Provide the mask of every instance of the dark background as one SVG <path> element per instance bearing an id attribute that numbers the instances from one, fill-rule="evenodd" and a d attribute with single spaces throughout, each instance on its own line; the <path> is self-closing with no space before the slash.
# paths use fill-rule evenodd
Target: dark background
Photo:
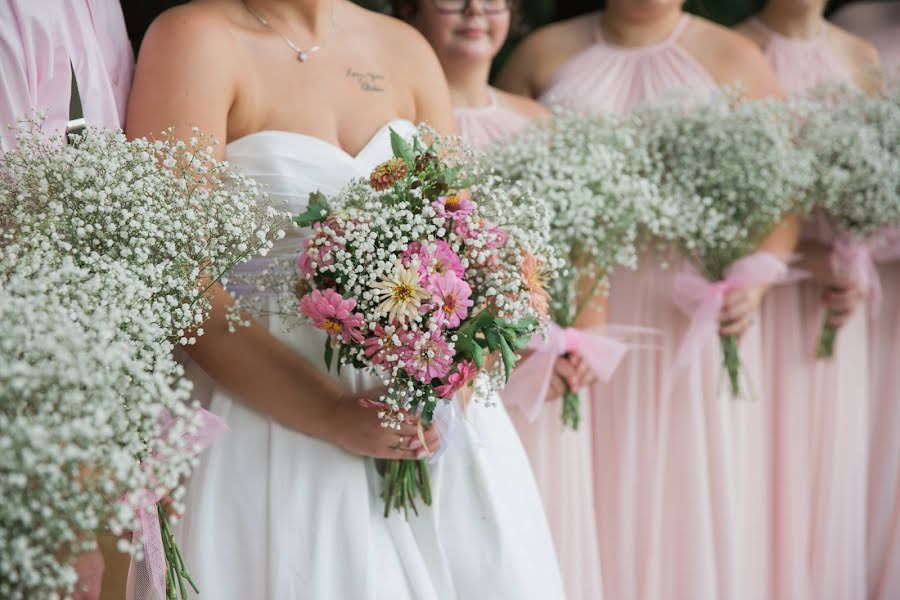
<path id="1" fill-rule="evenodd" d="M 548 22 L 575 16 L 603 8 L 603 0 L 517 0 L 524 28 L 515 35 L 511 35 L 506 47 L 497 58 L 497 63 L 501 64 L 508 51 L 522 36 Z M 688 0 L 685 5 L 686 10 L 713 20 L 727 26 L 733 25 L 758 11 L 763 4 L 763 0 Z M 184 3 L 186 0 L 121 0 L 128 30 L 136 54 L 143 35 L 152 20 L 160 13 L 169 7 Z M 374 10 L 389 12 L 390 0 L 355 0 L 358 4 Z M 844 5 L 850 3 L 854 0 L 831 0 L 827 4 L 826 15 Z"/>

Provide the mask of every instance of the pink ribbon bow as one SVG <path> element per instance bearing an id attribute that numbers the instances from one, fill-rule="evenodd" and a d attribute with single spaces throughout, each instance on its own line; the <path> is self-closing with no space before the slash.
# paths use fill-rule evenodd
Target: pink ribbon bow
<path id="1" fill-rule="evenodd" d="M 595 329 L 581 330 L 571 327 L 563 328 L 551 321 L 546 341 L 539 335 L 534 336 L 528 346 L 534 352 L 515 369 L 502 395 L 509 406 L 517 406 L 523 411 L 530 422 L 536 420 L 541 410 L 554 373 L 554 364 L 557 358 L 569 352 L 577 352 L 585 361 L 600 381 L 608 382 L 627 350 L 626 344 Z"/>
<path id="2" fill-rule="evenodd" d="M 162 599 L 166 598 L 166 568 L 159 520 L 156 506 L 160 499 L 152 491 L 144 489 L 136 492 L 139 522 L 138 527 L 133 533 L 133 544 L 143 540 L 143 550 L 144 556 L 142 561 L 131 560 L 127 580 L 126 596 L 128 600 L 141 600 Z M 229 428 L 222 419 L 209 411 L 199 408 L 200 425 L 197 432 L 186 436 L 182 441 L 185 447 L 198 454 Z M 160 417 L 162 438 L 166 436 L 174 420 L 168 412 L 164 411 Z"/>
<path id="3" fill-rule="evenodd" d="M 882 294 L 879 275 L 875 263 L 874 254 L 869 243 L 860 242 L 844 238 L 838 238 L 833 245 L 831 257 L 831 267 L 836 276 L 847 280 L 867 293 L 872 310 L 871 316 L 876 315 L 880 309 Z"/>
<path id="4" fill-rule="evenodd" d="M 713 338 L 718 328 L 718 318 L 724 302 L 725 295 L 732 290 L 774 283 L 778 281 L 788 273 L 787 267 L 783 261 L 774 255 L 766 252 L 756 252 L 733 263 L 723 281 L 711 282 L 696 273 L 680 273 L 675 276 L 673 282 L 673 300 L 681 311 L 690 316 L 690 323 L 675 357 L 673 368 L 676 372 L 685 368 L 693 362 L 706 344 Z"/>

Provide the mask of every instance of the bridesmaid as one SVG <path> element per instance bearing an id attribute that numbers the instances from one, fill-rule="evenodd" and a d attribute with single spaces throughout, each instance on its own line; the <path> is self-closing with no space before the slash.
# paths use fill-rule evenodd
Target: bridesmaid
<path id="1" fill-rule="evenodd" d="M 531 406 L 536 399 L 507 398 L 510 415 L 526 449 L 539 486 L 556 545 L 569 600 L 599 600 L 603 597 L 593 498 L 590 429 L 584 426 L 578 432 L 562 427 L 559 400 L 567 384 L 574 390 L 582 389 L 594 379 L 576 352 L 558 360 L 545 407 L 533 423 L 520 407 Z M 394 2 L 395 13 L 414 25 L 431 43 L 447 77 L 459 133 L 471 146 L 483 148 L 526 127 L 533 120 L 546 116 L 550 112 L 535 100 L 494 89 L 488 82 L 491 63 L 506 40 L 516 7 L 508 0 L 404 0 Z M 593 307 L 578 321 L 581 327 L 603 325 L 603 312 Z M 585 400 L 581 405 L 585 423 L 589 421 L 590 404 Z"/>
<path id="2" fill-rule="evenodd" d="M 752 402 L 733 402 L 723 393 L 719 349 L 712 339 L 688 375 L 676 379 L 670 396 L 665 392 L 675 352 L 689 321 L 671 301 L 672 274 L 685 266 L 683 258 L 649 253 L 642 257 L 640 271 L 613 274 L 608 314 L 610 322 L 654 327 L 664 333 L 660 349 L 631 351 L 610 384 L 593 386 L 594 481 L 605 595 L 609 598 L 697 600 L 764 598 L 767 506 L 760 492 L 765 481 L 761 453 L 764 446 L 762 406 Z M 760 51 L 737 34 L 706 20 L 683 14 L 681 0 L 646 2 L 609 0 L 604 10 L 548 26 L 529 37 L 513 54 L 500 76 L 499 87 L 551 103 L 564 103 L 586 112 L 625 112 L 681 87 L 701 96 L 721 85 L 740 82 L 751 97 L 777 96 L 781 89 Z M 765 288 L 730 291 L 720 316 L 722 332 L 742 335 L 742 355 L 750 377 L 757 381 L 761 352 L 758 328 L 751 327 Z M 785 258 L 793 251 L 798 225 L 790 219 L 765 239 L 760 248 Z"/>
<path id="3" fill-rule="evenodd" d="M 779 286 L 763 306 L 763 340 L 767 349 L 766 394 L 770 399 L 772 439 L 770 470 L 774 504 L 771 598 L 865 598 L 866 538 L 867 404 L 860 401 L 868 391 L 866 310 L 857 310 L 866 292 L 832 273 L 830 257 L 832 234 L 823 219 L 815 218 L 805 227 L 799 253 L 805 257 L 799 267 L 813 274 L 812 280 Z M 802 94 L 821 82 L 843 81 L 871 91 L 878 85 L 874 73 L 878 57 L 871 45 L 823 20 L 824 1 L 769 0 L 760 13 L 738 27 L 764 50 L 787 94 Z M 815 347 L 826 308 L 841 314 L 832 321 L 841 328 L 833 360 L 816 360 Z"/>

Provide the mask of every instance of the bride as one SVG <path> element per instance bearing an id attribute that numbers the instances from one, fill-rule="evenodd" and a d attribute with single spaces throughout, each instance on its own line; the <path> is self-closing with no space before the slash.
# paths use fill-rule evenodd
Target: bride
<path id="1" fill-rule="evenodd" d="M 379 476 L 371 458 L 417 458 L 425 454 L 414 428 L 382 429 L 374 412 L 359 401 L 377 394 L 375 378 L 346 368 L 338 378 L 323 365 L 321 332 L 296 327 L 289 333 L 277 317 L 228 334 L 224 313 L 232 300 L 222 288 L 214 289 L 213 315 L 189 355 L 215 381 L 210 409 L 225 419 L 231 431 L 204 455 L 190 485 L 179 542 L 203 597 L 216 599 L 427 600 L 455 599 L 554 600 L 564 597 L 555 554 L 527 460 L 502 406 L 471 405 L 450 446 L 433 469 L 433 506 L 416 517 L 382 516 Z M 291 212 L 303 212 L 309 192 L 335 193 L 352 178 L 362 176 L 390 156 L 389 130 L 410 135 L 416 122 L 427 121 L 440 132 L 453 130 L 449 93 L 439 65 L 427 43 L 407 25 L 340 0 L 196 0 L 163 13 L 151 26 L 141 48 L 127 118 L 128 135 L 141 136 L 174 126 L 177 135 L 190 136 L 193 125 L 224 142 L 217 154 L 268 186 L 273 199 L 286 201 Z M 307 231 L 295 230 L 277 244 L 272 255 L 296 254 Z M 432 449 L 440 443 L 437 431 L 426 430 L 425 441 Z"/>

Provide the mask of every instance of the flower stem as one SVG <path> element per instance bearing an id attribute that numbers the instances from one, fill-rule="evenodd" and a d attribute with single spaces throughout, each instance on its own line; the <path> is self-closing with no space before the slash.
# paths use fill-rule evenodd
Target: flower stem
<path id="1" fill-rule="evenodd" d="M 569 426 L 574 430 L 578 429 L 580 421 L 580 399 L 578 394 L 570 389 L 567 383 L 563 397 L 562 404 L 562 420 L 564 426 Z"/>
<path id="2" fill-rule="evenodd" d="M 816 357 L 820 359 L 828 359 L 833 357 L 838 329 L 829 324 L 830 318 L 834 316 L 833 311 L 828 311 L 825 317 L 822 328 L 817 347 Z"/>
<path id="3" fill-rule="evenodd" d="M 737 337 L 734 335 L 720 335 L 720 340 L 722 351 L 722 364 L 728 375 L 732 396 L 736 398 L 740 396 L 740 383 L 739 379 L 741 364 Z"/>
<path id="4" fill-rule="evenodd" d="M 422 460 L 384 460 L 384 479 L 382 497 L 385 503 L 384 516 L 388 517 L 392 508 L 398 511 L 402 511 L 407 519 L 410 507 L 414 514 L 418 515 L 418 506 L 415 499 L 420 498 L 426 506 L 430 506 L 432 499 L 428 461 Z"/>

